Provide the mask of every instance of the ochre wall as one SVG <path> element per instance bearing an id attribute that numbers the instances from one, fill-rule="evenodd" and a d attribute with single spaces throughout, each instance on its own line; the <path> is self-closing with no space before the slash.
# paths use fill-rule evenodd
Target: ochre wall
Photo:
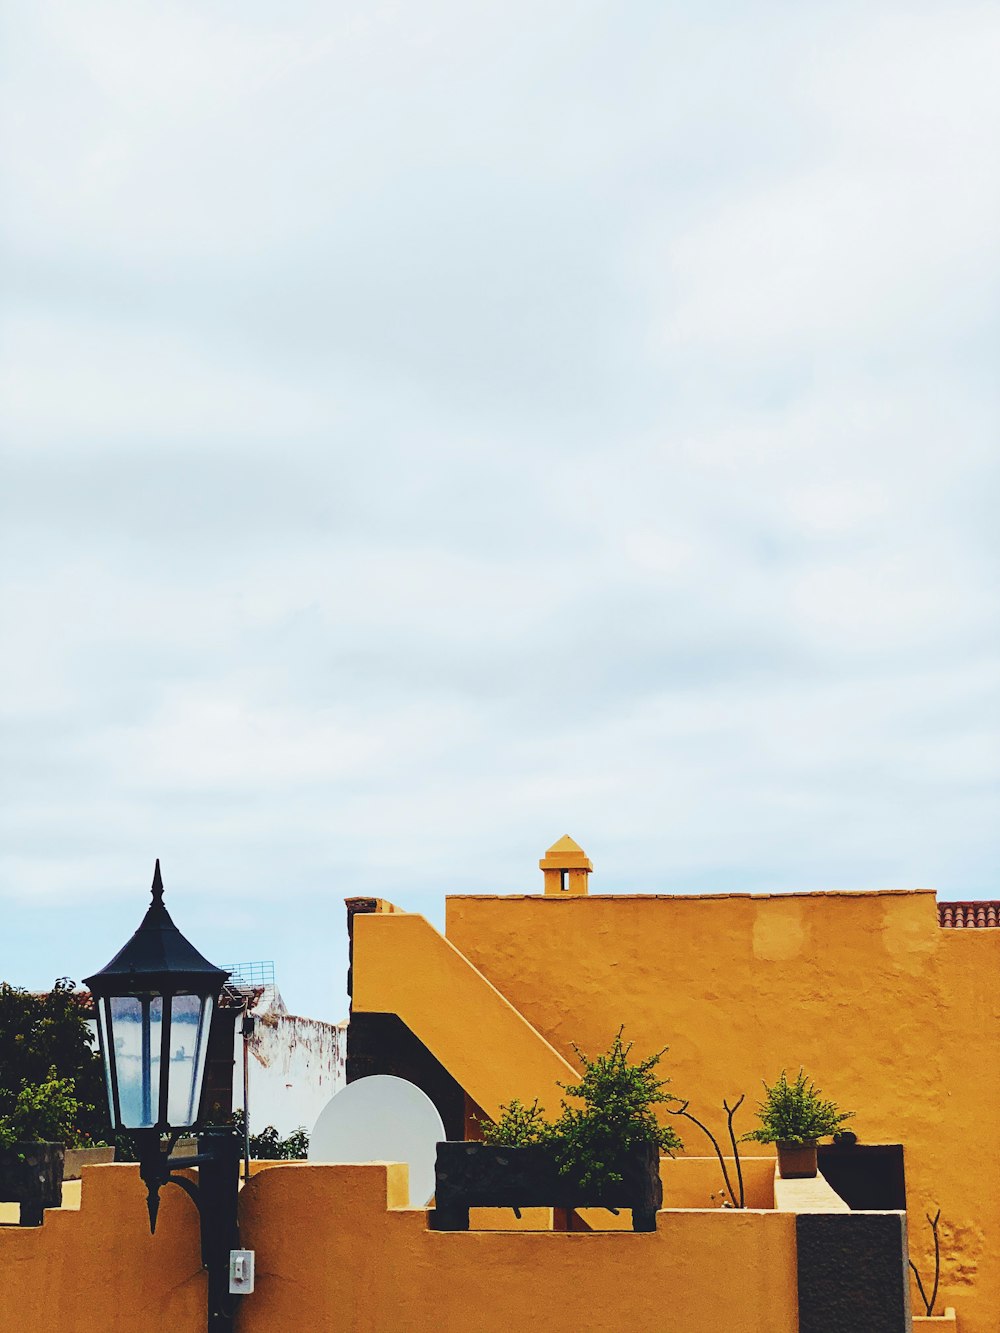
<path id="1" fill-rule="evenodd" d="M 448 898 L 447 936 L 557 1050 L 571 1060 L 574 1041 L 591 1054 L 606 1048 L 622 1022 L 639 1055 L 669 1045 L 663 1066 L 675 1091 L 720 1135 L 725 1129 L 720 1100 L 748 1093 L 738 1125 L 750 1129 L 761 1080 L 804 1065 L 827 1095 L 858 1112 L 854 1127 L 865 1142 L 904 1142 L 912 1255 L 926 1271 L 931 1259 L 924 1213 L 941 1207 L 944 1256 L 942 1302 L 956 1307 L 963 1333 L 996 1333 L 1000 1296 L 1000 1144 L 996 1129 L 1000 1088 L 1000 930 L 940 929 L 933 892 L 699 897 L 614 895 L 560 899 L 531 896 Z M 707 1144 L 694 1125 L 679 1124 L 686 1145 L 701 1156 Z"/>
<path id="2" fill-rule="evenodd" d="M 426 1229 L 426 1214 L 408 1209 L 385 1212 L 386 1184 L 393 1199 L 395 1169 L 362 1167 L 304 1168 L 276 1168 L 254 1179 L 243 1209 L 249 1233 L 257 1235 L 259 1272 L 272 1276 L 247 1306 L 239 1333 L 272 1333 L 311 1328 L 370 1333 L 499 1333 L 538 1327 L 559 1333 L 601 1329 L 669 1333 L 793 1333 L 797 1326 L 794 1218 L 774 1212 L 661 1212 L 656 1233 L 435 1233 Z M 306 1292 L 311 1321 L 302 1322 Z M 313 1255 L 308 1280 L 301 1276 Z M 288 1279 L 297 1273 L 305 1289 Z M 349 1215 L 354 1229 L 342 1225 Z"/>
<path id="3" fill-rule="evenodd" d="M 0 1227 L 0 1333 L 194 1333 L 205 1328 L 205 1279 L 201 1264 L 199 1234 L 192 1204 L 177 1187 L 163 1190 L 156 1235 L 150 1236 L 144 1191 L 135 1165 L 84 1167 L 80 1209 L 47 1210 L 42 1228 Z"/>
<path id="4" fill-rule="evenodd" d="M 657 1233 L 438 1233 L 427 1230 L 427 1213 L 407 1208 L 406 1168 L 392 1165 L 334 1166 L 283 1163 L 257 1173 L 241 1193 L 241 1241 L 256 1252 L 256 1290 L 239 1309 L 235 1333 L 509 1333 L 512 1329 L 543 1327 L 550 1333 L 632 1329 L 646 1333 L 794 1333 L 797 1326 L 794 1216 L 775 1212 L 681 1211 L 660 1213 Z M 156 1237 L 149 1237 L 142 1188 L 134 1165 L 86 1168 L 81 1211 L 48 1212 L 42 1229 L 0 1228 L 0 1333 L 204 1333 L 204 1278 L 199 1266 L 197 1215 L 180 1191 L 165 1189 Z"/>
<path id="5" fill-rule="evenodd" d="M 447 1069 L 479 1107 L 491 1117 L 497 1117 L 501 1103 L 518 1096 L 528 1104 L 540 1094 L 550 1106 L 558 1094 L 558 1083 L 573 1079 L 575 1071 L 529 1024 L 501 993 L 419 914 L 392 913 L 356 914 L 353 925 L 353 1010 L 396 1014 Z"/>

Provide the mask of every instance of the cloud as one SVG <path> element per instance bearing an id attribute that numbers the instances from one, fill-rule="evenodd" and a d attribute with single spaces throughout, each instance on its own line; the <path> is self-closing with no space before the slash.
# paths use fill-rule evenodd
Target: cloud
<path id="1" fill-rule="evenodd" d="M 0 419 L 6 442 L 0 517 L 4 772 L 0 887 L 11 944 L 0 972 L 35 985 L 99 965 L 135 923 L 155 854 L 184 929 L 222 961 L 272 954 L 292 1006 L 339 1017 L 344 968 L 343 896 L 377 892 L 439 921 L 444 892 L 537 889 L 543 848 L 568 830 L 595 859 L 594 890 L 709 891 L 934 885 L 949 897 L 996 894 L 998 760 L 996 250 L 1000 191 L 992 144 L 1000 22 L 983 6 L 701 6 L 562 4 L 284 5 L 75 6 L 50 0 L 13 6 L 0 67 L 5 194 Z"/>

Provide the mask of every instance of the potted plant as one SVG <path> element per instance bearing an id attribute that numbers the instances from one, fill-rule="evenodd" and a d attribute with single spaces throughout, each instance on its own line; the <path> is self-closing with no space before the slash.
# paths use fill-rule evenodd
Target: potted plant
<path id="1" fill-rule="evenodd" d="M 760 1127 L 744 1135 L 742 1140 L 776 1144 L 780 1177 L 788 1179 L 816 1177 L 817 1171 L 817 1140 L 835 1133 L 841 1124 L 855 1115 L 853 1111 L 841 1111 L 834 1101 L 823 1100 L 817 1087 L 801 1068 L 797 1076 L 791 1083 L 783 1069 L 775 1084 L 770 1086 L 764 1081 L 765 1099 L 757 1105 Z"/>
<path id="2" fill-rule="evenodd" d="M 579 1083 L 562 1086 L 575 1103 L 563 1101 L 560 1116 L 551 1124 L 536 1101 L 527 1107 L 515 1099 L 501 1108 L 500 1120 L 482 1124 L 483 1142 L 439 1142 L 437 1154 L 434 1226 L 438 1229 L 468 1229 L 469 1206 L 502 1207 L 550 1206 L 568 1209 L 587 1207 L 631 1208 L 634 1230 L 655 1230 L 656 1212 L 663 1201 L 658 1156 L 683 1145 L 672 1127 L 658 1124 L 651 1106 L 672 1100 L 663 1090 L 667 1080 L 657 1078 L 654 1071 L 663 1051 L 642 1062 L 630 1062 L 631 1043 L 623 1045 L 621 1028 L 607 1053 L 591 1059 L 574 1046 L 584 1070 Z"/>
<path id="3" fill-rule="evenodd" d="M 75 1121 L 81 1106 L 76 1097 L 74 1081 L 69 1078 L 60 1079 L 52 1066 L 43 1082 L 36 1084 L 24 1081 L 16 1095 L 8 1093 L 0 1099 L 0 1107 L 6 1104 L 10 1109 L 0 1111 L 0 1200 L 21 1203 L 21 1225 L 41 1225 L 44 1208 L 60 1206 L 66 1141 L 76 1141 Z"/>

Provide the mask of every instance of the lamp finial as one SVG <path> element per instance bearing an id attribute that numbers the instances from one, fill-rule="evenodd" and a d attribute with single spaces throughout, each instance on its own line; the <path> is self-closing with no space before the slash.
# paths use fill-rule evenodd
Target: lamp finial
<path id="1" fill-rule="evenodd" d="M 147 1186 L 147 1208 L 149 1216 L 151 1234 L 155 1234 L 156 1225 L 159 1206 L 159 1183 L 149 1183 Z"/>

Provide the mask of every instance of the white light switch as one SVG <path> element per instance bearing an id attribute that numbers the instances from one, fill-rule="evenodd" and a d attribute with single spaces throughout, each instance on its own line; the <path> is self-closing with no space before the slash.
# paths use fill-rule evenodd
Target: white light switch
<path id="1" fill-rule="evenodd" d="M 231 1250 L 230 1255 L 230 1275 L 229 1288 L 230 1294 L 248 1294 L 254 1291 L 254 1250 Z"/>

